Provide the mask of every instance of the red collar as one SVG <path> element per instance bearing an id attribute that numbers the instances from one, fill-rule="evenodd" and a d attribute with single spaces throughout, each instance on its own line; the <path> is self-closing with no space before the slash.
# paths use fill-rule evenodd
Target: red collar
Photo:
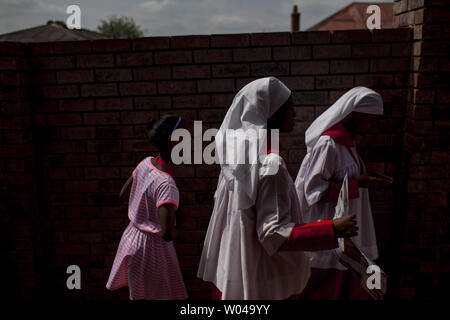
<path id="1" fill-rule="evenodd" d="M 157 163 L 163 168 L 164 168 L 165 171 L 172 176 L 173 176 L 173 173 L 170 165 L 166 162 L 165 162 L 159 155 L 154 158 Z"/>
<path id="2" fill-rule="evenodd" d="M 336 143 L 343 145 L 349 146 L 353 146 L 353 138 L 352 136 L 346 128 L 339 122 L 321 134 L 323 135 L 327 135 L 331 137 Z"/>

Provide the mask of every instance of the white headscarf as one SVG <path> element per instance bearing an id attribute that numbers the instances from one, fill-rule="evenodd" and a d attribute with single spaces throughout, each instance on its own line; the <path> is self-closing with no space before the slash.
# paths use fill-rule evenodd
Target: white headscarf
<path id="1" fill-rule="evenodd" d="M 240 90 L 236 95 L 222 123 L 215 140 L 217 153 L 221 166 L 222 172 L 228 184 L 229 189 L 234 191 L 234 201 L 237 209 L 243 210 L 253 206 L 256 200 L 260 164 L 257 160 L 255 164 L 226 164 L 226 154 L 245 154 L 245 159 L 249 159 L 249 151 L 256 147 L 260 155 L 267 150 L 260 150 L 264 146 L 255 139 L 250 139 L 245 135 L 244 139 L 238 139 L 235 147 L 235 141 L 226 141 L 226 129 L 242 129 L 244 133 L 251 129 L 256 132 L 260 129 L 267 129 L 267 121 L 287 100 L 291 94 L 291 90 L 284 85 L 280 80 L 274 77 L 267 77 L 252 81 Z"/>
<path id="2" fill-rule="evenodd" d="M 383 102 L 381 96 L 376 92 L 368 88 L 362 86 L 353 88 L 340 97 L 337 101 L 318 117 L 307 129 L 305 135 L 305 141 L 307 149 L 307 152 L 310 152 L 319 139 L 322 133 L 345 118 L 349 114 L 353 111 L 363 113 L 380 115 L 383 114 Z"/>

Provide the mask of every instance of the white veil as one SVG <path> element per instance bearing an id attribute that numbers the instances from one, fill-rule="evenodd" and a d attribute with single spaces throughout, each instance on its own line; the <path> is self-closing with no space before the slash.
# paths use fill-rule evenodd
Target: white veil
<path id="1" fill-rule="evenodd" d="M 247 134 L 251 131 L 260 133 L 260 129 L 267 129 L 267 121 L 282 105 L 290 96 L 291 90 L 284 85 L 280 80 L 274 77 L 267 77 L 252 81 L 244 87 L 236 94 L 216 136 L 216 149 L 222 171 L 230 190 L 234 190 L 234 194 L 235 208 L 241 210 L 247 209 L 255 203 L 259 176 L 260 161 L 251 164 L 249 160 L 251 157 L 250 152 L 256 149 L 259 155 L 265 154 L 266 150 L 262 150 L 265 144 L 258 143 L 259 136 L 255 137 Z M 227 129 L 242 130 L 237 140 L 226 138 Z M 233 162 L 227 161 L 227 157 L 231 154 L 241 156 L 245 159 L 245 163 Z"/>
<path id="2" fill-rule="evenodd" d="M 342 120 L 353 111 L 362 113 L 382 115 L 383 113 L 383 102 L 381 96 L 376 92 L 368 88 L 359 86 L 351 89 L 343 95 L 331 106 L 316 119 L 308 128 L 305 133 L 305 141 L 307 149 L 307 152 L 310 152 L 324 131 L 325 131 Z"/>

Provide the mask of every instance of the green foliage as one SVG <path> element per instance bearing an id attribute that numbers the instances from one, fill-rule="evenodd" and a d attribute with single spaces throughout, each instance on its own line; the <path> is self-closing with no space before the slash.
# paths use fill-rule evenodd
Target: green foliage
<path id="1" fill-rule="evenodd" d="M 109 17 L 107 21 L 101 19 L 100 25 L 96 27 L 98 31 L 103 34 L 110 38 L 118 39 L 123 38 L 132 38 L 143 37 L 144 33 L 138 25 L 134 22 L 133 18 L 123 16 L 119 17 L 114 15 Z"/>

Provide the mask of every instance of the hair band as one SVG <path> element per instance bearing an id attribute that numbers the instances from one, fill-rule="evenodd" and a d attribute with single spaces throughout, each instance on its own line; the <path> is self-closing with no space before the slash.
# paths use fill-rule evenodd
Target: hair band
<path id="1" fill-rule="evenodd" d="M 172 134 L 174 130 L 175 131 L 178 127 L 181 121 L 181 117 L 179 117 L 177 122 L 173 130 L 172 129 Z"/>

